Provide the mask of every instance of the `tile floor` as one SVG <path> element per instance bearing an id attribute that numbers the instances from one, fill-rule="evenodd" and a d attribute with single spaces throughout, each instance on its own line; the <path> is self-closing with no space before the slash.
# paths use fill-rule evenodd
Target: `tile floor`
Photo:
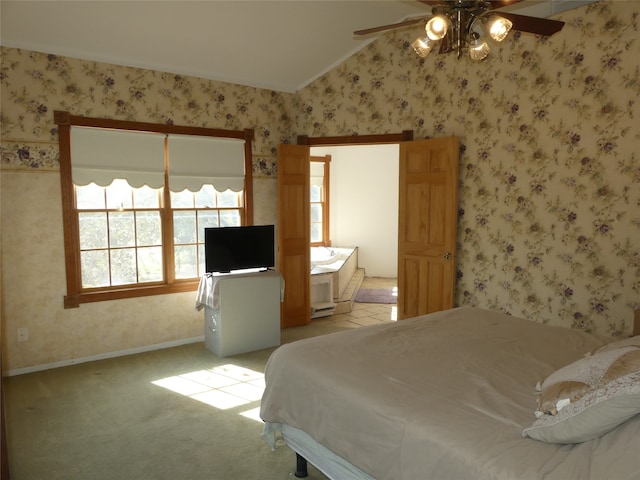
<path id="1" fill-rule="evenodd" d="M 330 316 L 313 319 L 312 324 L 316 325 L 331 324 L 337 326 L 349 328 L 356 328 L 369 325 L 392 322 L 397 320 L 396 313 L 396 305 L 382 304 L 360 303 L 354 302 L 350 312 L 334 314 Z M 363 277 L 361 288 L 370 288 L 375 289 L 392 288 L 397 286 L 397 280 L 393 278 Z"/>

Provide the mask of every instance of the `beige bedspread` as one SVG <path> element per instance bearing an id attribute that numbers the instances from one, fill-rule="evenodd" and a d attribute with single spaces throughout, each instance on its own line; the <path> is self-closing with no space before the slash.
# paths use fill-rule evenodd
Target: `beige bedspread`
<path id="1" fill-rule="evenodd" d="M 281 346 L 272 355 L 266 367 L 266 387 L 261 406 L 261 416 L 266 422 L 287 424 L 301 429 L 327 448 L 378 480 L 423 479 L 555 479 L 606 480 L 640 478 L 640 415 L 600 438 L 577 445 L 553 445 L 522 437 L 522 429 L 532 423 L 536 406 L 536 384 L 556 369 L 573 361 L 601 345 L 603 341 L 582 332 L 549 326 L 491 311 L 464 307 L 400 322 L 370 327 L 313 338 Z"/>

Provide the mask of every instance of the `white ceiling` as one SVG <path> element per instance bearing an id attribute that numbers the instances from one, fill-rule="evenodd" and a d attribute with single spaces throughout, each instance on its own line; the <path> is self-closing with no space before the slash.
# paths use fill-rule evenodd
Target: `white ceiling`
<path id="1" fill-rule="evenodd" d="M 430 14 L 430 8 L 414 0 L 231 0 L 147 0 L 135 1 L 107 0 L 62 1 L 58 0 L 1 0 L 0 5 L 0 42 L 3 46 L 188 75 L 286 92 L 294 92 L 305 86 L 340 63 L 370 42 L 374 38 L 355 38 L 352 31 L 400 21 L 409 17 Z M 545 17 L 594 0 L 526 0 L 509 9 L 522 14 Z"/>

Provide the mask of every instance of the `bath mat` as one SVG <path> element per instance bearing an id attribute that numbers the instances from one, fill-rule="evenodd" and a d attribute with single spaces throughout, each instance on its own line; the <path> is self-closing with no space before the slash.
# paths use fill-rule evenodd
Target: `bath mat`
<path id="1" fill-rule="evenodd" d="M 374 289 L 360 288 L 355 298 L 355 302 L 362 303 L 394 304 L 398 303 L 397 302 L 397 292 L 395 292 L 391 289 Z"/>

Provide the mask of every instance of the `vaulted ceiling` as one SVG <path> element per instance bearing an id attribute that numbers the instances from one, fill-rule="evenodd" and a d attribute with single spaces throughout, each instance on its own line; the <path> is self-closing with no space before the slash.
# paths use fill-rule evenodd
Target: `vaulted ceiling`
<path id="1" fill-rule="evenodd" d="M 4 46 L 182 74 L 292 93 L 305 86 L 343 61 L 376 37 L 356 38 L 353 31 L 383 24 L 394 23 L 418 15 L 429 15 L 431 8 L 417 1 L 383 0 L 263 0 L 205 1 L 175 0 L 117 1 L 1 0 L 0 7 L 1 28 L 0 42 Z M 508 8 L 521 14 L 545 17 L 594 0 L 525 0 Z"/>

